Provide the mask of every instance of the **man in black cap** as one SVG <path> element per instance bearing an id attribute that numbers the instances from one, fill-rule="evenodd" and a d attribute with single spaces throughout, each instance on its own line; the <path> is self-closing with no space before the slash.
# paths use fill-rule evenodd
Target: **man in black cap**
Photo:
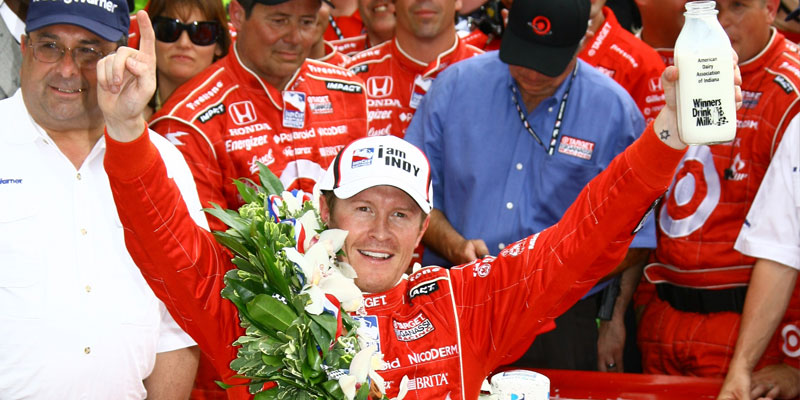
<path id="1" fill-rule="evenodd" d="M 644 119 L 627 92 L 609 78 L 576 57 L 589 20 L 590 0 L 549 1 L 534 0 L 513 2 L 499 54 L 489 53 L 451 66 L 439 76 L 422 103 L 407 132 L 407 140 L 423 149 L 431 161 L 435 198 L 430 227 L 423 239 L 427 249 L 422 264 L 456 265 L 489 254 L 497 254 L 516 238 L 532 234 L 556 223 L 587 182 L 606 167 L 612 158 L 628 146 L 644 128 Z M 555 322 L 560 328 L 556 333 L 538 337 L 535 344 L 544 352 L 524 357 L 520 362 L 529 366 L 597 370 L 597 315 L 600 287 Z M 653 221 L 649 220 L 635 239 L 624 266 L 642 263 L 655 241 Z M 614 370 L 621 360 L 605 360 L 607 369 Z"/>
<path id="2" fill-rule="evenodd" d="M 198 353 L 191 338 L 184 334 L 145 282 L 127 249 L 103 164 L 106 146 L 103 134 L 105 122 L 99 106 L 97 86 L 97 62 L 104 56 L 124 48 L 130 20 L 126 3 L 120 0 L 77 1 L 63 0 L 31 0 L 21 47 L 22 61 L 20 90 L 0 103 L 3 126 L 0 130 L 0 314 L 0 395 L 5 399 L 31 398 L 106 399 L 187 399 L 196 370 Z M 159 155 L 168 165 L 198 225 L 206 226 L 189 169 L 179 152 L 159 135 L 151 134 Z"/>

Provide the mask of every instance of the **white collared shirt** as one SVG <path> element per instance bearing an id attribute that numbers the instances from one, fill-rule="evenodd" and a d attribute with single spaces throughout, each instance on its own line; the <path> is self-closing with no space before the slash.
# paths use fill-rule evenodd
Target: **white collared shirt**
<path id="1" fill-rule="evenodd" d="M 0 398 L 141 399 L 147 395 L 142 382 L 153 370 L 156 353 L 190 346 L 195 344 L 175 323 L 145 281 L 126 249 L 123 232 L 103 165 L 105 142 L 102 137 L 78 170 L 27 113 L 21 94 L 18 90 L 13 97 L 0 102 L 0 117 L 4 122 L 0 129 Z M 189 168 L 178 151 L 163 138 L 151 132 L 151 138 L 158 148 L 170 173 L 184 196 L 192 216 L 202 226 L 207 227 Z"/>

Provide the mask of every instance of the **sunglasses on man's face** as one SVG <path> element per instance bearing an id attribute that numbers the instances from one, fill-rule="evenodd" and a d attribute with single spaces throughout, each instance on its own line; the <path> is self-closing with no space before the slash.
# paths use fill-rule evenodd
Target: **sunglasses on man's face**
<path id="1" fill-rule="evenodd" d="M 183 31 L 186 31 L 192 43 L 199 46 L 207 46 L 216 43 L 222 31 L 221 25 L 215 21 L 197 21 L 187 24 L 182 23 L 177 19 L 173 19 L 165 17 L 154 17 L 152 21 L 156 39 L 163 42 L 170 43 L 177 41 L 180 37 Z"/>

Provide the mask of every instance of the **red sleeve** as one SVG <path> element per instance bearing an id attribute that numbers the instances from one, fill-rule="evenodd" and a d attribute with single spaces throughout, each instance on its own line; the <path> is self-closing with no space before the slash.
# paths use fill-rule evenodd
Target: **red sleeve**
<path id="1" fill-rule="evenodd" d="M 614 269 L 624 257 L 636 227 L 656 199 L 664 193 L 684 152 L 672 149 L 659 141 L 650 124 L 641 137 L 611 163 L 608 168 L 589 183 L 558 223 L 542 232 L 507 247 L 496 257 L 458 267 L 452 270 L 454 292 L 464 339 L 464 347 L 469 347 L 477 359 L 484 360 L 483 367 L 490 369 L 517 359 L 528 347 L 534 336 L 570 307 L 601 278 Z"/>
<path id="2" fill-rule="evenodd" d="M 166 168 L 156 148 L 145 133 L 137 140 L 127 143 L 116 142 L 106 134 L 107 148 L 104 163 L 120 218 L 125 230 L 126 244 L 133 259 L 157 297 L 163 301 L 177 323 L 193 338 L 212 361 L 216 369 L 228 383 L 241 382 L 229 379 L 234 373 L 229 367 L 230 361 L 234 359 L 237 351 L 231 344 L 241 333 L 237 311 L 234 305 L 220 296 L 225 271 L 231 268 L 230 254 L 217 243 L 211 234 L 194 223 L 174 182 L 168 178 Z"/>
<path id="3" fill-rule="evenodd" d="M 215 154 L 214 143 L 216 135 L 203 133 L 194 126 L 172 119 L 162 119 L 152 125 L 151 129 L 165 137 L 180 150 L 189 166 L 195 181 L 202 207 L 213 207 L 211 203 L 217 204 L 224 209 L 235 208 L 236 204 L 227 199 L 224 192 L 224 177 L 219 157 L 227 156 L 227 154 Z M 226 230 L 227 226 L 215 217 L 208 215 L 208 220 L 211 230 Z"/>

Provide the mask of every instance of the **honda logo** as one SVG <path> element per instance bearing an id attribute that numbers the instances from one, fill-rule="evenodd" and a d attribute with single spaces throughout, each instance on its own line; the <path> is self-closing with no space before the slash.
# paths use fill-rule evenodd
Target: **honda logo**
<path id="1" fill-rule="evenodd" d="M 659 92 L 663 91 L 661 83 L 660 77 L 654 77 L 649 79 L 649 87 L 651 92 Z"/>
<path id="2" fill-rule="evenodd" d="M 236 125 L 243 125 L 250 124 L 256 121 L 256 115 L 254 107 L 251 101 L 245 101 L 241 102 L 234 103 L 229 106 L 229 110 L 231 118 Z"/>
<path id="3" fill-rule="evenodd" d="M 368 95 L 373 98 L 383 98 L 388 96 L 392 93 L 393 85 L 393 81 L 392 77 L 386 76 L 378 76 L 376 77 L 370 77 L 367 81 L 367 85 Z"/>

